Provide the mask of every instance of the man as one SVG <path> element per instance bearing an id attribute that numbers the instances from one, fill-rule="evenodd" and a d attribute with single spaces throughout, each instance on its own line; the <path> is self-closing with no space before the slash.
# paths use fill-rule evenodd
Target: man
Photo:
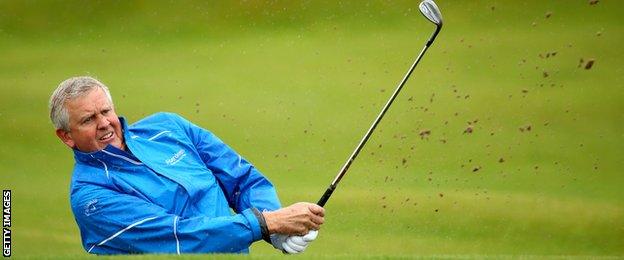
<path id="1" fill-rule="evenodd" d="M 131 125 L 122 117 L 117 116 L 107 87 L 96 79 L 89 77 L 73 77 L 61 83 L 50 98 L 50 117 L 56 129 L 56 135 L 73 150 L 75 162 L 70 190 L 71 207 L 81 234 L 83 246 L 87 252 L 97 254 L 162 253 L 247 253 L 249 245 L 261 239 L 271 243 L 274 247 L 287 253 L 301 253 L 317 235 L 317 231 L 324 220 L 324 209 L 312 203 L 297 203 L 281 209 L 274 187 L 259 171 L 210 132 L 197 126 L 177 115 L 169 113 L 158 113 L 147 117 Z"/>

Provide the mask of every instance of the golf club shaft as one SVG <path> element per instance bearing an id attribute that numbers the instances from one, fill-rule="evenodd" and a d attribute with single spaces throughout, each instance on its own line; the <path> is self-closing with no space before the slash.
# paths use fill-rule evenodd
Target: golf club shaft
<path id="1" fill-rule="evenodd" d="M 340 171 L 320 199 L 317 204 L 320 206 L 324 206 L 328 200 L 338 184 L 369 138 L 376 127 L 400 91 L 426 51 L 433 41 L 439 30 L 439 27 L 434 34 L 422 50 L 392 95 L 385 105 L 382 110 L 357 146 Z"/>

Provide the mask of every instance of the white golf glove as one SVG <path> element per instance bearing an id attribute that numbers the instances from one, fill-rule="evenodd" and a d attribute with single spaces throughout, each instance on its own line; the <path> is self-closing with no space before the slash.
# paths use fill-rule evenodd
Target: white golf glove
<path id="1" fill-rule="evenodd" d="M 307 235 L 301 236 L 291 236 L 280 234 L 271 234 L 271 242 L 273 246 L 277 249 L 289 254 L 297 254 L 302 252 L 306 249 L 310 242 L 314 241 L 318 235 L 318 230 L 310 230 Z"/>

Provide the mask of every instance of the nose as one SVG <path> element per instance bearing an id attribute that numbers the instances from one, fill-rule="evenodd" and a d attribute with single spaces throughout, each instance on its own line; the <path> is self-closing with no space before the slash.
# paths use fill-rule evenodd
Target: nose
<path id="1" fill-rule="evenodd" d="M 110 124 L 110 122 L 107 117 L 102 115 L 98 115 L 97 118 L 97 123 L 98 129 L 107 129 Z"/>

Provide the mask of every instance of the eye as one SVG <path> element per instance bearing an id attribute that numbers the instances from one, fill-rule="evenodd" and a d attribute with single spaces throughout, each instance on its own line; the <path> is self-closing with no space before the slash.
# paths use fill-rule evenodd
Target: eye
<path id="1" fill-rule="evenodd" d="M 104 109 L 102 112 L 102 114 L 106 115 L 107 114 L 110 112 L 110 109 Z"/>
<path id="2" fill-rule="evenodd" d="M 85 124 L 91 122 L 93 118 L 93 116 L 89 117 L 85 119 L 84 119 L 82 123 Z"/>

